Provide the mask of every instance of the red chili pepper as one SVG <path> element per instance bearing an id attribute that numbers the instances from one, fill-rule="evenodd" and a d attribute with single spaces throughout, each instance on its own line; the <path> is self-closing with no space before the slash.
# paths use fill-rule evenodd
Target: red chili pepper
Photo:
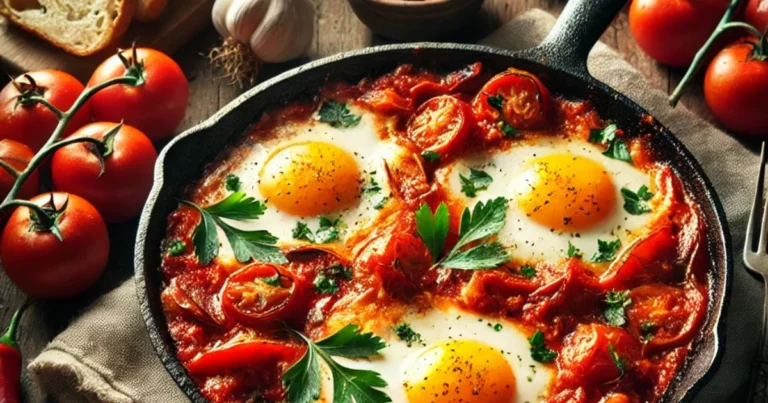
<path id="1" fill-rule="evenodd" d="M 7 403 L 12 403 L 19 402 L 19 393 L 21 374 L 21 366 L 22 362 L 21 355 L 16 339 L 16 333 L 23 309 L 23 308 L 16 311 L 11 320 L 8 330 L 0 339 L 0 402 Z"/>

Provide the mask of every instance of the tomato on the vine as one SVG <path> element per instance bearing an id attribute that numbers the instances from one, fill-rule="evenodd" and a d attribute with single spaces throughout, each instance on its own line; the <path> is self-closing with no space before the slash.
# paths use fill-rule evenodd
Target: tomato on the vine
<path id="1" fill-rule="evenodd" d="M 633 0 L 629 10 L 629 23 L 631 32 L 641 49 L 650 56 L 661 63 L 674 66 L 685 66 L 691 63 L 698 50 L 702 47 L 716 27 L 729 5 L 729 0 Z"/>
<path id="2" fill-rule="evenodd" d="M 768 27 L 768 0 L 750 0 L 745 10 L 745 18 L 746 22 L 754 26 L 759 32 L 765 32 Z"/>
<path id="3" fill-rule="evenodd" d="M 89 202 L 79 196 L 58 192 L 38 195 L 30 201 L 46 209 L 46 214 L 55 217 L 55 228 L 45 225 L 41 219 L 27 207 L 18 207 L 11 215 L 0 240 L 0 255 L 3 267 L 9 278 L 23 291 L 32 297 L 41 298 L 67 298 L 77 295 L 95 283 L 102 273 L 107 263 L 109 252 L 109 240 L 106 226 L 99 213 Z"/>
<path id="4" fill-rule="evenodd" d="M 726 128 L 735 132 L 748 135 L 768 135 L 768 71 L 767 46 L 764 38 L 760 40 L 754 37 L 747 37 L 739 40 L 719 52 L 712 61 L 706 73 L 704 83 L 704 93 L 706 102 L 715 118 Z"/>
<path id="5" fill-rule="evenodd" d="M 172 136 L 175 128 L 181 123 L 186 111 L 189 94 L 189 86 L 183 71 L 170 57 L 156 50 L 145 48 L 138 48 L 130 50 L 126 50 L 105 60 L 94 72 L 87 86 L 92 87 L 105 81 L 125 75 L 127 69 L 131 69 L 133 74 L 140 75 L 142 83 L 134 87 L 123 84 L 113 85 L 98 92 L 91 99 L 93 117 L 95 121 L 122 122 L 135 127 L 144 133 L 153 141 L 158 141 Z"/>
<path id="6" fill-rule="evenodd" d="M 140 131 L 128 125 L 123 125 L 118 129 L 118 124 L 102 122 L 87 124 L 70 137 L 88 137 L 104 141 L 106 135 L 110 132 L 110 151 L 103 159 L 103 173 L 98 151 L 92 144 L 80 143 L 68 145 L 56 151 L 52 159 L 52 182 L 56 190 L 77 194 L 85 198 L 95 206 L 107 222 L 112 223 L 124 221 L 137 216 L 140 212 L 152 187 L 154 166 L 157 154 L 150 140 Z"/>
<path id="7" fill-rule="evenodd" d="M 11 139 L 26 145 L 34 151 L 39 150 L 49 138 L 59 122 L 58 117 L 44 105 L 34 101 L 33 97 L 41 97 L 46 101 L 60 110 L 65 111 L 71 107 L 82 92 L 84 87 L 78 80 L 65 72 L 54 70 L 40 70 L 27 73 L 16 78 L 5 86 L 0 93 L 0 139 Z M 89 121 L 89 103 L 85 103 L 71 119 L 64 133 L 70 134 Z"/>
<path id="8" fill-rule="evenodd" d="M 35 154 L 30 148 L 23 144 L 13 140 L 3 138 L 0 142 L 0 160 L 19 172 L 23 171 Z M 38 194 L 39 184 L 39 175 L 37 171 L 33 171 L 17 194 L 17 198 L 28 199 Z M 4 169 L 0 169 L 0 199 L 4 199 L 8 194 L 15 183 L 16 178 Z"/>

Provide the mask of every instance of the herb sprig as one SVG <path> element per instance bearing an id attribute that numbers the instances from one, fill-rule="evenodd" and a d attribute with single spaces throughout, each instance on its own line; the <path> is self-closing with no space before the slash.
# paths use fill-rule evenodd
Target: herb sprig
<path id="1" fill-rule="evenodd" d="M 620 327 L 624 326 L 626 323 L 626 315 L 625 310 L 632 302 L 629 290 L 621 291 L 614 291 L 616 290 L 607 292 L 604 300 L 605 308 L 603 312 L 605 318 L 608 323 L 613 326 Z"/>
<path id="2" fill-rule="evenodd" d="M 624 210 L 633 215 L 641 215 L 653 211 L 649 202 L 653 197 L 653 193 L 649 191 L 648 186 L 642 185 L 636 193 L 626 188 L 622 188 L 621 191 L 624 201 Z"/>
<path id="3" fill-rule="evenodd" d="M 614 241 L 605 241 L 598 239 L 598 251 L 591 257 L 590 261 L 594 263 L 609 262 L 614 260 L 617 256 L 617 254 L 621 246 L 621 242 L 619 238 Z"/>
<path id="4" fill-rule="evenodd" d="M 490 175 L 483 171 L 470 168 L 470 174 L 468 178 L 461 174 L 459 174 L 461 185 L 461 191 L 469 197 L 475 197 L 480 190 L 486 190 L 493 181 L 493 179 Z"/>
<path id="5" fill-rule="evenodd" d="M 356 126 L 360 122 L 361 116 L 350 113 L 348 106 L 344 103 L 340 103 L 333 100 L 327 100 L 322 103 L 318 113 L 320 121 L 331 125 L 336 128 L 348 128 Z"/>
<path id="6" fill-rule="evenodd" d="M 544 334 L 538 329 L 528 340 L 532 359 L 537 362 L 546 363 L 554 361 L 559 356 L 557 352 L 547 348 L 544 337 Z"/>
<path id="7" fill-rule="evenodd" d="M 618 137 L 616 135 L 619 129 L 615 124 L 611 124 L 602 129 L 593 129 L 590 133 L 589 142 L 608 146 L 602 154 L 610 158 L 620 160 L 632 164 L 633 162 L 627 145 L 625 141 Z"/>

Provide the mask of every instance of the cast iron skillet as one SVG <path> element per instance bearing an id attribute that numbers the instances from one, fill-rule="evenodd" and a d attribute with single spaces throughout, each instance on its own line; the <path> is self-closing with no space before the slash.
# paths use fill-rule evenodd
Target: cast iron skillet
<path id="1" fill-rule="evenodd" d="M 539 47 L 516 53 L 476 45 L 426 43 L 393 45 L 364 49 L 322 59 L 289 71 L 261 84 L 239 97 L 206 121 L 175 138 L 160 154 L 155 171 L 155 183 L 141 217 L 135 250 L 136 285 L 139 301 L 152 343 L 165 367 L 182 390 L 195 402 L 206 401 L 176 357 L 161 305 L 160 293 L 163 280 L 161 272 L 161 242 L 165 235 L 167 217 L 177 206 L 184 187 L 200 177 L 203 167 L 239 135 L 269 107 L 312 94 L 329 77 L 354 82 L 364 77 L 384 74 L 403 62 L 448 71 L 480 60 L 486 68 L 497 72 L 512 66 L 536 73 L 553 92 L 591 101 L 604 119 L 612 120 L 632 136 L 653 132 L 652 147 L 658 160 L 668 162 L 685 183 L 687 190 L 703 210 L 712 260 L 710 299 L 708 318 L 682 370 L 670 385 L 664 397 L 665 402 L 689 401 L 711 376 L 719 361 L 724 345 L 724 308 L 732 275 L 732 256 L 725 214 L 713 187 L 692 155 L 668 130 L 657 123 L 648 123 L 647 112 L 630 100 L 592 77 L 587 71 L 586 55 L 627 0 L 570 0 L 552 32 Z"/>

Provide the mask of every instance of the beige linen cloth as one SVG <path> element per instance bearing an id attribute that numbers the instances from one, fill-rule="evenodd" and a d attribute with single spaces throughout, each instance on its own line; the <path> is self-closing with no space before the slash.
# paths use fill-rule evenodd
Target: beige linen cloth
<path id="1" fill-rule="evenodd" d="M 683 108 L 672 109 L 668 106 L 665 94 L 652 88 L 641 74 L 605 45 L 597 44 L 589 59 L 589 69 L 595 76 L 645 107 L 685 143 L 702 164 L 718 190 L 733 229 L 736 266 L 728 317 L 729 323 L 727 334 L 728 345 L 718 373 L 695 400 L 711 402 L 741 401 L 749 372 L 749 365 L 755 356 L 760 323 L 762 295 L 759 282 L 748 276 L 741 263 L 740 254 L 758 158 L 742 144 L 698 118 Z M 151 347 L 138 307 L 133 280 L 129 281 L 97 301 L 52 342 L 28 367 L 34 379 L 53 397 L 63 402 L 174 402 L 187 400 L 167 373 Z M 555 18 L 540 10 L 531 10 L 500 29 L 481 43 L 514 50 L 529 48 L 540 42 L 552 26 Z"/>

